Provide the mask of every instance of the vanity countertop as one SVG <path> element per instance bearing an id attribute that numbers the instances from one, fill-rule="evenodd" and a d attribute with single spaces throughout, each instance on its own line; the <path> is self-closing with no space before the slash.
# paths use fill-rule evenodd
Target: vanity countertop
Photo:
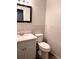
<path id="1" fill-rule="evenodd" d="M 28 40 L 33 40 L 37 38 L 36 36 L 31 33 L 27 33 L 29 34 L 17 35 L 17 42 Z"/>

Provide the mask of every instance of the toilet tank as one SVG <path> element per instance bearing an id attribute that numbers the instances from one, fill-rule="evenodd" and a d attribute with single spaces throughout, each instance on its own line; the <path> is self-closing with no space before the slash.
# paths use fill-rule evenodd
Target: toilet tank
<path id="1" fill-rule="evenodd" d="M 39 43 L 43 41 L 43 34 L 41 33 L 36 34 L 34 35 L 37 36 L 37 40 L 35 40 Z"/>

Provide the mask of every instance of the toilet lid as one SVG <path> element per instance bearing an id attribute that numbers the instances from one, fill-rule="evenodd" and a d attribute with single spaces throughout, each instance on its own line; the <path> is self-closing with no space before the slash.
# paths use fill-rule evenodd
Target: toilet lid
<path id="1" fill-rule="evenodd" d="M 40 42 L 42 43 L 39 43 L 39 48 L 44 51 L 47 52 L 51 51 L 50 50 L 50 46 L 46 43 L 44 42 Z"/>

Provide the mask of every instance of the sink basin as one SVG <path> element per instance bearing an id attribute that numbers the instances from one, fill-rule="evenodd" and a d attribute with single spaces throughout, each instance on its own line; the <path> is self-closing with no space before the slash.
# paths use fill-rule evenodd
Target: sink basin
<path id="1" fill-rule="evenodd" d="M 27 33 L 29 34 L 17 35 L 17 41 L 21 41 L 30 40 L 38 38 L 37 37 L 31 33 Z"/>

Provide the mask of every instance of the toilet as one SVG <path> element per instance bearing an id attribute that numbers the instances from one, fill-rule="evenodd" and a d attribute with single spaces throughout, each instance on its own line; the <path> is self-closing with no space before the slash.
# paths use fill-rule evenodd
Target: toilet
<path id="1" fill-rule="evenodd" d="M 48 52 L 50 52 L 50 48 L 49 44 L 48 44 L 45 42 L 43 42 L 43 34 L 41 33 L 37 34 L 34 35 L 37 36 L 37 40 L 36 40 L 39 47 L 39 51 L 40 53 L 39 54 L 41 55 L 42 59 L 48 59 Z"/>

